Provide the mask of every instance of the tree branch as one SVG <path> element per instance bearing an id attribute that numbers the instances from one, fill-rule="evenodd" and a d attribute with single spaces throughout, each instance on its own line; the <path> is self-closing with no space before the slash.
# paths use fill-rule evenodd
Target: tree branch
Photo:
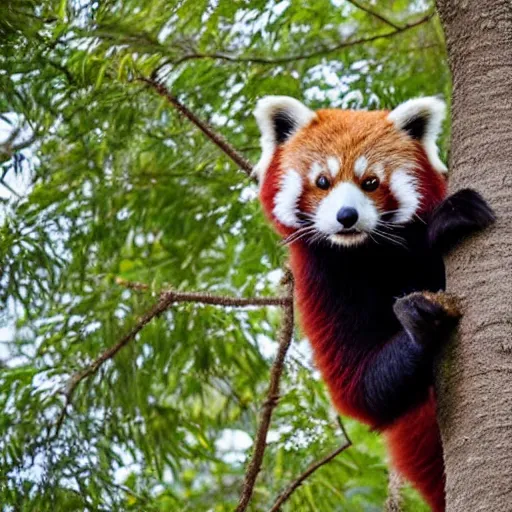
<path id="1" fill-rule="evenodd" d="M 249 161 L 242 155 L 223 137 L 214 131 L 212 127 L 206 122 L 198 117 L 177 99 L 164 85 L 153 78 L 142 77 L 138 79 L 154 89 L 159 95 L 163 97 L 177 109 L 181 114 L 187 118 L 198 128 L 236 164 L 248 175 L 251 176 L 253 167 Z"/>
<path id="2" fill-rule="evenodd" d="M 167 289 L 156 293 L 162 298 L 169 294 L 173 294 L 174 302 L 190 302 L 228 307 L 270 306 L 286 306 L 294 301 L 288 296 L 255 297 L 241 298 L 212 294 L 208 292 L 183 292 Z M 128 281 L 121 278 L 117 278 L 116 283 L 121 286 L 138 291 L 150 291 L 149 285 L 143 283 Z"/>
<path id="3" fill-rule="evenodd" d="M 280 379 L 282 374 L 285 358 L 293 337 L 294 319 L 293 296 L 293 278 L 290 271 L 287 271 L 284 280 L 285 289 L 288 301 L 283 311 L 283 319 L 281 328 L 278 336 L 279 346 L 277 354 L 271 368 L 270 377 L 270 382 L 265 401 L 261 410 L 259 424 L 254 441 L 252 457 L 247 467 L 241 494 L 236 512 L 244 512 L 247 508 L 253 493 L 256 480 L 261 468 L 266 445 L 267 436 L 273 412 L 278 402 L 279 398 Z"/>
<path id="4" fill-rule="evenodd" d="M 248 63 L 270 65 L 290 63 L 328 55 L 349 47 L 372 42 L 381 39 L 389 38 L 421 25 L 429 21 L 434 15 L 436 11 L 432 11 L 415 21 L 402 26 L 397 26 L 391 31 L 367 37 L 345 41 L 330 47 L 324 48 L 307 53 L 302 54 L 271 58 L 252 56 L 234 56 L 222 53 L 195 53 L 186 55 L 174 61 L 170 60 L 165 61 L 156 69 L 160 69 L 166 65 L 171 64 L 176 66 L 190 60 L 208 59 L 219 60 L 236 63 Z"/>
<path id="5" fill-rule="evenodd" d="M 237 298 L 225 296 L 218 296 L 204 292 L 177 292 L 170 290 L 160 292 L 158 302 L 139 318 L 134 326 L 117 343 L 106 350 L 86 368 L 73 374 L 68 383 L 64 392 L 65 402 L 55 424 L 55 436 L 58 436 L 69 408 L 72 403 L 75 391 L 80 383 L 85 379 L 96 374 L 101 367 L 109 360 L 115 357 L 118 352 L 134 339 L 139 332 L 149 323 L 168 309 L 175 303 L 182 302 L 191 302 L 228 307 L 267 306 L 280 306 L 293 310 L 293 297 L 289 295 L 274 297 Z M 148 290 L 149 286 L 139 283 L 134 283 L 120 279 L 117 279 L 118 284 L 137 290 Z"/>
<path id="6" fill-rule="evenodd" d="M 345 0 L 354 6 L 359 9 L 365 12 L 391 27 L 395 29 L 400 30 L 402 27 L 396 24 L 390 20 L 379 13 L 362 4 L 357 0 Z"/>

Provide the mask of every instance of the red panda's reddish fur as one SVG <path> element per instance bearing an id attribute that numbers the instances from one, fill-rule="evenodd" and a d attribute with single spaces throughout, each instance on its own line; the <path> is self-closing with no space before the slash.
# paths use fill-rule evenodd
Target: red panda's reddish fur
<path id="1" fill-rule="evenodd" d="M 312 125 L 298 134 L 291 143 L 276 151 L 261 183 L 260 198 L 267 215 L 283 237 L 294 231 L 280 223 L 273 215 L 274 199 L 278 190 L 283 169 L 292 167 L 301 170 L 301 166 L 294 159 L 302 160 L 305 167 L 310 164 L 304 156 L 313 146 L 314 152 L 326 151 L 333 155 L 340 146 L 346 166 L 352 168 L 354 157 L 360 153 L 357 147 L 349 147 L 358 137 L 345 141 L 336 132 L 343 133 L 343 123 L 358 121 L 361 127 L 361 139 L 365 144 L 373 138 L 381 140 L 382 132 L 387 135 L 390 143 L 387 150 L 395 159 L 397 154 L 410 159 L 412 154 L 417 163 L 415 173 L 422 196 L 422 203 L 417 215 L 427 214 L 446 197 L 446 178 L 433 169 L 424 150 L 418 143 L 401 136 L 386 119 L 387 112 L 365 113 L 334 111 L 319 111 L 320 121 L 314 121 Z M 330 391 L 333 402 L 339 412 L 357 419 L 373 427 L 379 427 L 376 419 L 364 413 L 357 403 L 357 390 L 351 388 L 360 380 L 353 370 L 360 371 L 364 366 L 359 359 L 356 366 L 351 364 L 352 355 L 349 350 L 332 346 L 330 332 L 333 328 L 333 321 L 316 305 L 322 290 L 312 288 L 303 271 L 307 264 L 308 253 L 303 244 L 290 244 L 290 263 L 295 278 L 296 302 L 303 331 L 312 344 L 316 362 Z M 441 441 L 436 419 L 436 403 L 433 388 L 428 400 L 383 429 L 393 464 L 422 493 L 434 512 L 444 512 L 444 474 Z M 325 136 L 326 125 L 333 124 L 331 139 Z M 348 171 L 341 171 L 346 173 L 341 179 L 347 179 Z M 381 201 L 389 201 L 389 194 Z M 364 357 L 372 358 L 371 352 Z M 431 475 L 442 475 L 436 479 Z M 320 131 L 319 123 L 324 125 Z"/>

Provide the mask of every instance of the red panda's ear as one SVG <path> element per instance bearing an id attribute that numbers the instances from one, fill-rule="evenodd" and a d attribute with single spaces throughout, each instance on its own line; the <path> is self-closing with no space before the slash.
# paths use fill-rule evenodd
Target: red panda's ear
<path id="1" fill-rule="evenodd" d="M 423 146 L 431 164 L 436 171 L 443 173 L 447 171 L 446 167 L 439 157 L 436 141 L 441 130 L 446 108 L 444 101 L 434 97 L 426 97 L 422 98 L 412 99 L 401 104 L 388 114 L 388 119 L 400 130 L 404 131 L 412 138 L 420 142 Z"/>
<path id="2" fill-rule="evenodd" d="M 301 128 L 309 124 L 316 116 L 315 112 L 311 110 L 299 101 L 293 98 L 285 96 L 266 96 L 258 101 L 254 113 L 258 125 L 261 133 L 261 141 L 262 155 L 260 160 L 255 167 L 254 171 L 260 181 L 271 162 L 272 157 L 277 147 L 285 142 L 297 131 Z"/>

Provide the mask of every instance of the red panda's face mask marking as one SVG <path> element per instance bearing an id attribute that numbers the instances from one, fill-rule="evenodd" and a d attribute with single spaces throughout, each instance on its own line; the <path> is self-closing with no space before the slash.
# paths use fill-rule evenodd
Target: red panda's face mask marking
<path id="1" fill-rule="evenodd" d="M 443 173 L 446 169 L 438 157 L 435 142 L 444 111 L 444 103 L 434 98 L 426 98 L 407 102 L 392 111 L 361 112 L 336 110 L 321 110 L 314 113 L 295 99 L 283 97 L 269 97 L 259 101 L 255 114 L 262 133 L 262 157 L 256 168 L 262 188 L 262 201 L 267 212 L 277 224 L 283 226 L 291 241 L 302 238 L 313 241 L 324 240 L 334 244 L 348 246 L 358 245 L 367 239 L 385 236 L 386 227 L 409 222 L 420 210 L 422 204 L 425 173 Z"/>

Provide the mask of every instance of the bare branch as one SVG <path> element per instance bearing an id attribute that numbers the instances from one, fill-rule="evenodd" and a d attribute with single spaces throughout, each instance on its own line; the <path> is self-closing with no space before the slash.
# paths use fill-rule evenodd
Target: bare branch
<path id="1" fill-rule="evenodd" d="M 389 476 L 388 493 L 388 497 L 385 504 L 384 508 L 384 512 L 402 512 L 402 508 L 403 502 L 401 494 L 401 489 L 403 485 L 403 481 L 399 474 L 395 471 L 391 471 Z"/>
<path id="2" fill-rule="evenodd" d="M 254 441 L 252 457 L 247 467 L 240 499 L 235 512 L 244 512 L 247 508 L 253 493 L 256 480 L 261 468 L 266 445 L 267 436 L 273 412 L 278 402 L 279 398 L 280 379 L 282 374 L 285 358 L 293 337 L 294 320 L 293 297 L 293 278 L 290 271 L 286 271 L 285 282 L 286 295 L 289 299 L 287 304 L 284 308 L 283 315 L 283 322 L 278 336 L 279 346 L 277 354 L 271 368 L 270 378 L 270 382 L 265 401 L 261 410 L 259 424 Z"/>
<path id="3" fill-rule="evenodd" d="M 337 52 L 343 49 L 375 41 L 381 39 L 389 38 L 426 23 L 434 16 L 435 11 L 432 11 L 427 14 L 416 21 L 410 23 L 403 26 L 397 26 L 394 30 L 371 36 L 345 41 L 330 47 L 323 48 L 307 53 L 271 58 L 252 56 L 235 56 L 223 53 L 194 53 L 186 55 L 176 60 L 167 60 L 158 67 L 161 68 L 168 64 L 176 66 L 190 60 L 210 59 L 215 60 L 219 60 L 236 63 L 248 63 L 268 65 L 283 64 L 311 59 L 312 58 L 324 56 Z"/>
<path id="4" fill-rule="evenodd" d="M 228 307 L 272 306 L 285 306 L 291 303 L 292 299 L 287 296 L 255 297 L 239 298 L 212 294 L 208 292 L 184 292 L 167 289 L 156 293 L 162 298 L 169 294 L 173 296 L 174 302 L 189 302 Z M 142 291 L 150 291 L 150 287 L 147 284 L 136 282 L 127 281 L 118 277 L 115 282 L 122 286 L 133 290 Z"/>
<path id="5" fill-rule="evenodd" d="M 396 24 L 390 20 L 379 13 L 362 4 L 357 0 L 345 0 L 350 4 L 374 17 L 384 23 L 398 30 L 402 28 L 402 27 Z"/>
<path id="6" fill-rule="evenodd" d="M 163 97 L 177 109 L 181 114 L 187 118 L 198 128 L 216 145 L 236 164 L 247 174 L 251 176 L 252 170 L 252 166 L 249 161 L 234 148 L 226 139 L 216 132 L 209 124 L 202 120 L 192 112 L 175 97 L 163 84 L 152 78 L 143 77 L 138 80 L 144 82 L 155 90 L 159 95 Z"/>
<path id="7" fill-rule="evenodd" d="M 150 322 L 161 314 L 175 303 L 184 302 L 191 302 L 228 307 L 271 306 L 279 306 L 293 310 L 293 297 L 288 294 L 284 296 L 270 297 L 239 298 L 215 295 L 205 292 L 178 292 L 171 290 L 166 290 L 159 293 L 159 301 L 143 315 L 137 321 L 130 331 L 115 344 L 106 350 L 86 368 L 75 373 L 70 379 L 64 392 L 65 402 L 55 425 L 55 436 L 58 435 L 68 412 L 69 407 L 72 403 L 74 394 L 79 384 L 85 379 L 97 373 L 101 366 L 114 357 L 123 348 L 134 339 L 139 332 Z M 128 288 L 145 291 L 150 289 L 145 284 L 116 279 L 117 283 Z"/>

